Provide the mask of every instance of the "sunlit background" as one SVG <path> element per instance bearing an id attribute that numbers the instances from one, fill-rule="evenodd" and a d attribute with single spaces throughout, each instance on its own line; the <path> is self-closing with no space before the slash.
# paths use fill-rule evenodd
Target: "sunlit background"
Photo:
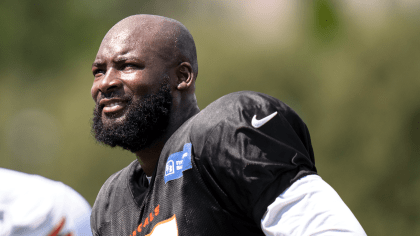
<path id="1" fill-rule="evenodd" d="M 195 39 L 198 51 L 199 71 L 196 94 L 201 109 L 224 94 L 241 90 L 252 90 L 265 93 L 284 101 L 296 110 L 309 127 L 319 174 L 336 190 L 358 219 L 368 235 L 420 235 L 420 15 L 420 0 L 355 0 L 339 1 L 317 0 L 308 1 L 270 0 L 201 0 L 197 1 L 155 0 L 119 0 L 27 1 L 1 0 L 0 8 L 0 166 L 29 173 L 39 174 L 52 179 L 61 181 L 77 190 L 92 204 L 103 182 L 113 173 L 119 170 L 135 159 L 134 155 L 120 149 L 113 149 L 97 144 L 89 131 L 94 104 L 89 91 L 93 80 L 90 68 L 103 36 L 117 22 L 127 16 L 140 13 L 157 14 L 176 19 L 186 25 Z"/>

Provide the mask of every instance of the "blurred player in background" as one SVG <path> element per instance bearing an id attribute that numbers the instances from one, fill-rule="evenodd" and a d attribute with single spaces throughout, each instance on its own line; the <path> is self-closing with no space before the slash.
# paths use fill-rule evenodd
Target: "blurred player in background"
<path id="1" fill-rule="evenodd" d="M 89 220 L 91 208 L 87 201 L 78 193 L 68 186 L 60 182 L 48 179 L 41 176 L 28 174 L 8 169 L 0 168 L 0 236 L 92 236 Z"/>

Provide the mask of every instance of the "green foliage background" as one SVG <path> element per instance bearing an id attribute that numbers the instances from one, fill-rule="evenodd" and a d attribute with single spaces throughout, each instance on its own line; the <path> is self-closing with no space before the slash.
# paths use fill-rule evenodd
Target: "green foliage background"
<path id="1" fill-rule="evenodd" d="M 37 174 L 66 183 L 79 192 L 92 204 L 101 186 L 108 176 L 124 167 L 134 159 L 134 155 L 122 150 L 105 147 L 95 143 L 90 133 L 90 121 L 94 104 L 89 92 L 93 79 L 90 68 L 102 38 L 110 27 L 126 16 L 139 13 L 158 14 L 177 19 L 189 28 L 197 44 L 199 64 L 199 74 L 197 82 L 197 97 L 201 109 L 224 94 L 241 90 L 252 90 L 266 93 L 286 102 L 300 114 L 310 129 L 319 174 L 335 189 L 353 212 L 369 235 L 420 235 L 420 101 L 419 97 L 420 85 L 420 9 L 418 3 L 406 8 L 396 1 L 387 1 L 381 9 L 383 17 L 364 17 L 370 13 L 361 14 L 349 6 L 349 1 L 297 1 L 292 16 L 292 31 L 272 30 L 265 36 L 264 31 L 266 24 L 255 25 L 260 15 L 249 15 L 243 7 L 246 1 L 185 1 L 147 0 L 137 1 L 123 0 L 25 1 L 3 0 L 0 4 L 0 80 L 1 84 L 0 103 L 0 166 L 25 172 Z M 253 1 L 258 5 L 273 1 Z"/>

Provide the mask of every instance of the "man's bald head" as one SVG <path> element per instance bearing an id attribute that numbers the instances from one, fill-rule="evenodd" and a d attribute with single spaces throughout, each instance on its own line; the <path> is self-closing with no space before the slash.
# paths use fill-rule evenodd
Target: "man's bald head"
<path id="1" fill-rule="evenodd" d="M 91 90 L 92 97 L 96 104 L 93 122 L 94 133 L 97 140 L 111 146 L 120 146 L 133 152 L 140 153 L 143 149 L 152 147 L 159 148 L 179 126 L 191 117 L 199 112 L 195 95 L 195 80 L 198 70 L 195 45 L 192 37 L 188 30 L 179 22 L 165 17 L 150 15 L 135 15 L 123 19 L 111 28 L 104 38 L 92 66 L 92 71 L 95 78 Z"/>
<path id="2" fill-rule="evenodd" d="M 186 27 L 181 23 L 173 19 L 155 15 L 133 15 L 122 20 L 112 27 L 108 32 L 104 38 L 102 44 L 109 44 L 116 40 L 133 41 L 138 45 L 142 47 L 146 47 L 145 50 L 151 50 L 158 55 L 167 61 L 172 64 L 179 64 L 183 62 L 188 62 L 191 64 L 195 78 L 197 77 L 198 69 L 197 57 L 195 44 L 192 36 Z"/>

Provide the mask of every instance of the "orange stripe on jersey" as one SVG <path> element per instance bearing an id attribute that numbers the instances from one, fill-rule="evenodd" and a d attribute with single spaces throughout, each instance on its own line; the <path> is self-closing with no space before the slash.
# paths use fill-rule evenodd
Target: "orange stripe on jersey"
<path id="1" fill-rule="evenodd" d="M 65 217 L 63 217 L 59 223 L 58 224 L 58 225 L 53 228 L 53 230 L 46 236 L 57 236 L 58 234 L 64 226 L 66 219 L 65 221 Z"/>

